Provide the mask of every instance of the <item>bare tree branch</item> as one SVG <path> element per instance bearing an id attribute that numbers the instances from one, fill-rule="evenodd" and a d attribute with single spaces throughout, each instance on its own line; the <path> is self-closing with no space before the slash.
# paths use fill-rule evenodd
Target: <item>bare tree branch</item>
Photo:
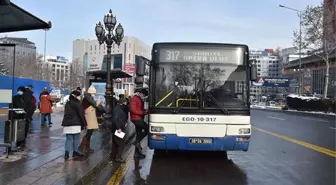
<path id="1" fill-rule="evenodd" d="M 320 5 L 314 6 L 307 6 L 305 10 L 301 12 L 302 20 L 301 18 L 302 34 L 302 39 L 301 43 L 302 49 L 307 51 L 308 53 L 316 56 L 320 58 L 325 62 L 326 66 L 326 70 L 324 84 L 324 97 L 327 96 L 329 76 L 329 66 L 330 54 L 336 49 L 335 38 L 333 38 L 328 34 L 330 29 L 332 25 L 326 24 L 326 20 L 330 19 L 330 16 L 334 16 L 335 12 L 328 14 L 324 14 L 324 6 L 322 2 Z M 294 31 L 293 36 L 293 42 L 296 47 L 300 45 L 300 35 L 298 31 Z"/>

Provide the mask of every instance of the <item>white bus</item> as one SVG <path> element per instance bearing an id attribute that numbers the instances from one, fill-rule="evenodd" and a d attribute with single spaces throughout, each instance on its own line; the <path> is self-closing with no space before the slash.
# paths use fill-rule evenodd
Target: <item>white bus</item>
<path id="1" fill-rule="evenodd" d="M 157 150 L 188 150 L 211 151 L 228 151 L 233 150 L 248 151 L 251 133 L 250 114 L 250 105 L 249 94 L 251 85 L 250 81 L 255 81 L 257 77 L 255 65 L 250 64 L 248 46 L 244 45 L 230 44 L 204 43 L 154 43 L 152 51 L 152 60 L 150 61 L 149 80 L 149 131 L 148 142 L 149 148 Z M 143 64 L 137 64 L 137 77 L 144 75 L 144 69 Z"/>

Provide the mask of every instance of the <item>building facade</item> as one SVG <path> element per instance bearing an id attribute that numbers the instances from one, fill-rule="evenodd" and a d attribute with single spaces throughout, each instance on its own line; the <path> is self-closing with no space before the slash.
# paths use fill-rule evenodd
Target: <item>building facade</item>
<path id="1" fill-rule="evenodd" d="M 71 71 L 71 63 L 67 62 L 69 61 L 63 57 L 59 56 L 46 56 L 46 61 L 43 65 L 43 69 L 45 69 L 42 73 L 43 78 L 50 81 L 53 87 L 64 88 L 68 88 L 69 84 L 68 83 L 70 79 Z"/>
<path id="2" fill-rule="evenodd" d="M 279 57 L 275 55 L 272 49 L 267 49 L 263 50 L 250 50 L 249 57 L 250 55 L 250 60 L 255 60 L 256 62 L 257 67 L 258 77 L 268 77 L 275 78 L 280 77 L 280 73 L 279 66 L 280 66 Z M 262 96 L 266 96 L 268 94 L 275 94 L 278 92 L 277 88 L 268 88 L 261 86 L 253 86 L 251 87 L 251 91 L 250 93 L 255 99 L 260 100 Z"/>
<path id="3" fill-rule="evenodd" d="M 324 0 L 324 35 L 326 39 L 324 39 L 328 42 L 327 44 L 334 48 L 336 45 L 336 41 L 335 43 L 336 37 L 336 0 Z"/>
<path id="4" fill-rule="evenodd" d="M 30 41 L 26 38 L 10 37 L 3 37 L 1 38 L 0 39 L 0 43 L 5 44 L 16 44 L 15 49 L 15 60 L 19 65 L 22 61 L 23 62 L 27 63 L 27 61 L 36 61 L 36 48 L 35 43 L 34 43 Z M 1 56 L 0 57 L 0 61 L 2 68 L 2 70 L 3 74 L 7 74 L 11 75 L 12 73 L 10 69 L 14 68 L 13 67 L 14 55 L 14 47 L 4 47 L 4 46 L 0 48 L 0 52 Z M 20 68 L 20 66 L 16 66 L 16 70 Z M 18 70 L 18 72 L 19 72 L 23 70 Z"/>
<path id="5" fill-rule="evenodd" d="M 114 43 L 111 48 L 112 54 L 112 63 L 111 68 L 115 69 L 119 68 L 135 77 L 135 67 L 136 61 L 143 57 L 150 59 L 151 57 L 151 47 L 135 37 L 126 36 L 123 40 L 120 45 Z M 107 49 L 105 44 L 100 45 L 97 40 L 90 40 L 78 39 L 73 42 L 73 60 L 78 60 L 83 66 L 83 71 L 93 71 L 106 70 L 107 64 Z M 116 89 L 126 89 L 128 94 L 129 93 L 133 94 L 135 85 L 134 82 L 134 77 L 127 79 L 123 79 L 121 83 L 116 83 L 115 86 Z"/>

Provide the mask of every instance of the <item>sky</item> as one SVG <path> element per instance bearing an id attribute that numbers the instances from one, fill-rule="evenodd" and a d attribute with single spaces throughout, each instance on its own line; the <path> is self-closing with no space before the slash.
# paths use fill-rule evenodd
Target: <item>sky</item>
<path id="1" fill-rule="evenodd" d="M 279 3 L 296 9 L 302 10 L 308 5 L 315 5 L 319 4 L 321 0 L 99 0 L 95 1 L 91 0 L 11 0 L 16 4 L 44 20 L 52 22 L 52 29 L 47 32 L 47 55 L 64 56 L 71 60 L 72 56 L 72 41 L 78 39 L 96 39 L 94 29 L 97 22 L 102 20 L 104 15 L 111 9 L 113 13 L 117 17 L 117 21 L 123 25 L 126 36 L 135 36 L 147 44 L 151 45 L 155 42 L 165 41 L 170 42 L 176 41 L 181 42 L 211 42 L 247 44 L 252 49 L 260 49 L 282 47 L 280 48 L 292 47 L 292 39 L 293 31 L 299 28 L 299 19 L 296 12 L 279 7 Z M 1 34 L 0 36 L 8 36 L 25 37 L 36 43 L 37 49 L 39 53 L 43 53 L 45 36 L 44 31 L 40 30 L 16 32 Z"/>

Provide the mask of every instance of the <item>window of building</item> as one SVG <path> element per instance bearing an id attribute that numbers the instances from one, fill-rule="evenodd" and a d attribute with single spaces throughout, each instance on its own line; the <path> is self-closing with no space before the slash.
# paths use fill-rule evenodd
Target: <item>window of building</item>
<path id="1" fill-rule="evenodd" d="M 92 45 L 90 45 L 90 49 L 92 52 Z"/>
<path id="2" fill-rule="evenodd" d="M 97 49 L 96 44 L 95 46 L 95 52 Z"/>
<path id="3" fill-rule="evenodd" d="M 131 48 L 131 43 L 129 43 L 129 48 Z"/>
<path id="4" fill-rule="evenodd" d="M 129 54 L 129 61 L 131 61 L 131 54 Z"/>

